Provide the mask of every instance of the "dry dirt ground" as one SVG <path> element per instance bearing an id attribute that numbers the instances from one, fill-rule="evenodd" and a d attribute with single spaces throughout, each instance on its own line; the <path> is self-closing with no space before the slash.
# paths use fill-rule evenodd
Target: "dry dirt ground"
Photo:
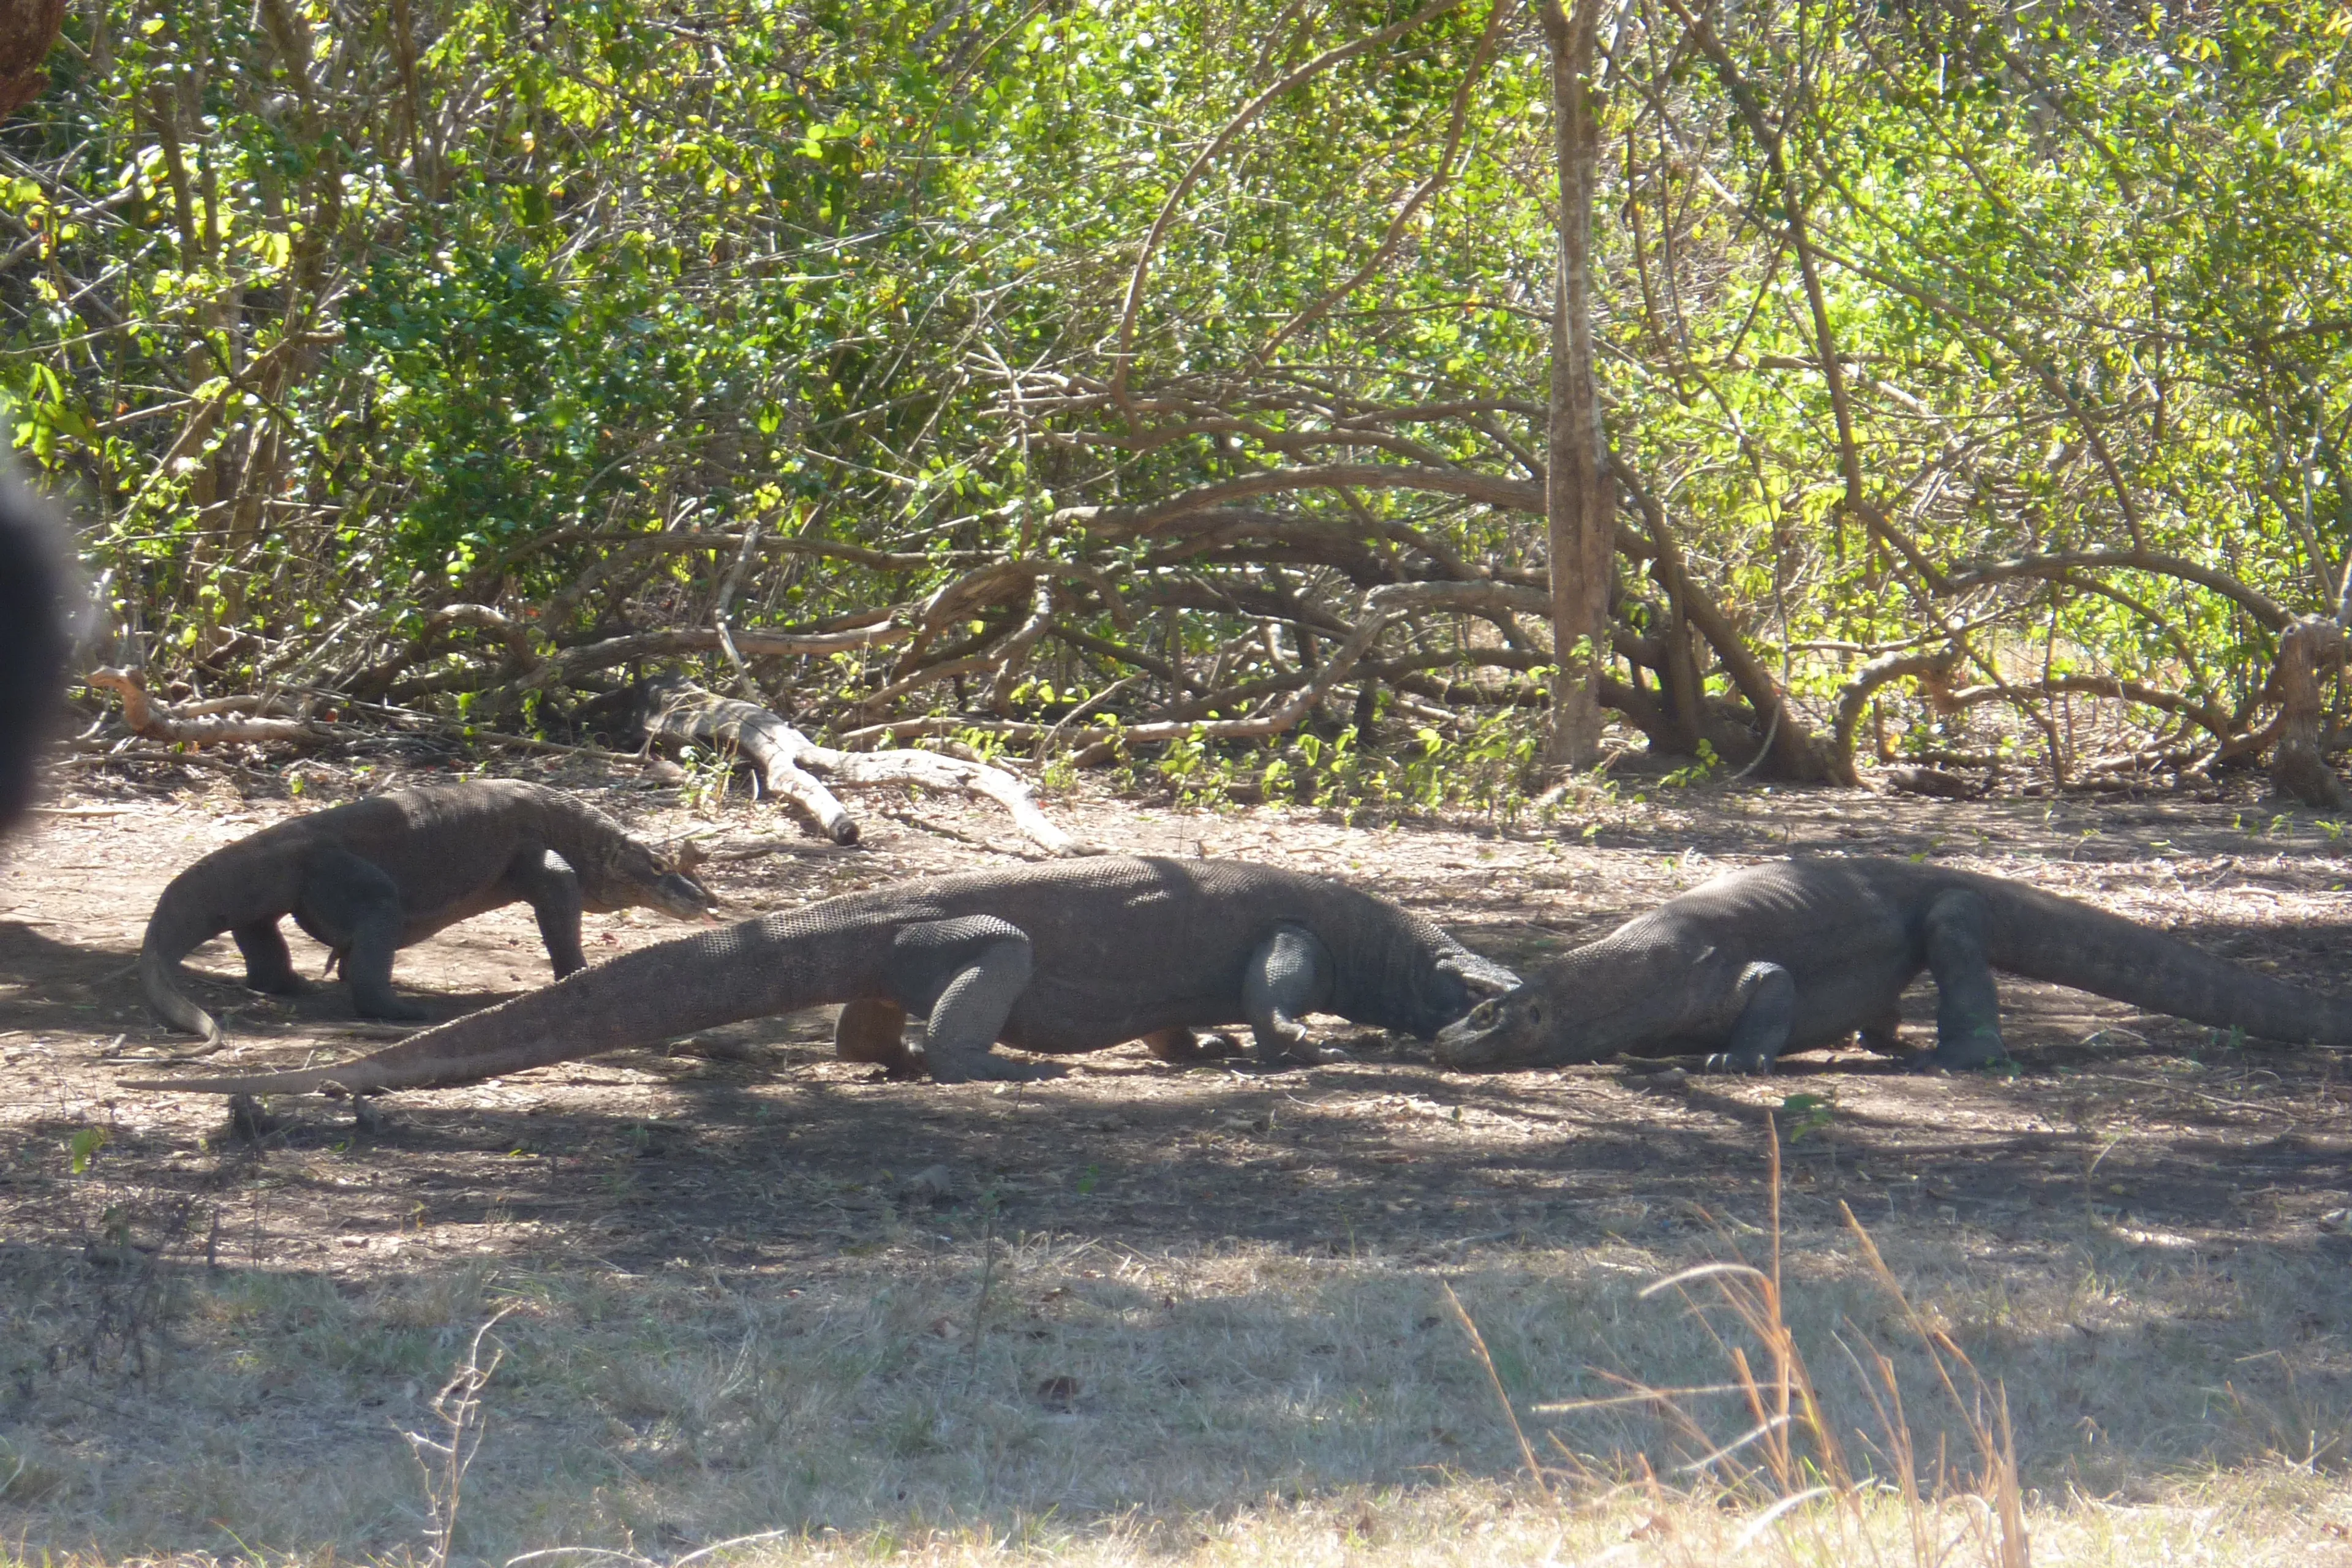
<path id="1" fill-rule="evenodd" d="M 1771 1258 L 1767 1113 L 1784 1138 L 1784 1308 L 1851 1470 L 1898 1479 L 1907 1432 L 1921 1480 L 1964 1489 L 1974 1458 L 1922 1335 L 1945 1334 L 2005 1396 L 2042 1560 L 2350 1561 L 2352 1108 L 2339 1057 L 2238 1039 L 2048 985 L 2004 986 L 2015 1072 L 1928 1077 L 1860 1051 L 1802 1058 L 1759 1080 L 1626 1063 L 1482 1078 L 1438 1072 L 1421 1044 L 1331 1026 L 1354 1062 L 1270 1074 L 1241 1063 L 1176 1068 L 1125 1047 L 1023 1088 L 890 1083 L 831 1058 L 825 1015 L 797 1015 L 461 1089 L 393 1097 L 380 1126 L 319 1099 L 280 1100 L 258 1141 L 235 1136 L 217 1100 L 121 1090 L 122 1058 L 184 1047 L 141 1010 L 131 964 L 155 893 L 186 862 L 341 787 L 84 784 L 0 853 L 0 1555 L 421 1558 L 447 1467 L 403 1436 L 446 1436 L 429 1405 L 481 1322 L 504 1309 L 451 1549 L 462 1561 L 579 1543 L 667 1562 L 720 1537 L 773 1530 L 782 1555 L 1257 1559 L 1710 1561 L 1772 1489 L 1742 1483 L 1697 1516 L 1657 1500 L 1729 1480 L 1764 1447 L 1685 1468 L 1754 1423 L 1727 1383 L 1744 1339 L 1701 1286 L 1643 1297 L 1657 1279 L 1706 1259 Z M 1354 826 L 1303 809 L 1195 810 L 1090 795 L 1050 803 L 1073 831 L 1121 850 L 1258 858 L 1376 888 L 1523 965 L 1729 868 L 1797 849 L 1924 856 L 2083 898 L 2311 987 L 2345 994 L 2352 854 L 2336 824 L 2232 802 L 1952 804 L 1755 788 L 1677 791 L 1627 785 L 1518 825 Z M 1019 854 L 1003 819 L 950 799 L 865 796 L 866 845 L 837 851 L 746 802 L 689 812 L 674 788 L 567 767 L 529 773 L 584 790 L 645 836 L 782 847 L 712 868 L 742 914 Z M 523 908 L 479 918 L 401 956 L 395 980 L 446 1017 L 542 982 L 546 961 Z M 243 993 L 225 940 L 191 961 L 206 1005 L 229 1010 L 236 1065 L 288 1065 L 373 1046 L 334 986 L 288 1005 Z M 590 919 L 592 958 L 677 933 L 644 912 Z M 1500 1383 L 1558 1493 L 1538 1497 L 1496 1392 Z M 1864 1268 L 1849 1211 L 1882 1249 L 1910 1311 Z M 1494 1382 L 1444 1300 L 1449 1283 L 1485 1335 Z M 1547 1411 L 1623 1394 L 1630 1382 L 1690 1394 Z M 1932 1034 L 1932 993 L 1909 998 L 1910 1037 Z M 1963 1497 L 1937 1528 L 1981 1529 Z"/>

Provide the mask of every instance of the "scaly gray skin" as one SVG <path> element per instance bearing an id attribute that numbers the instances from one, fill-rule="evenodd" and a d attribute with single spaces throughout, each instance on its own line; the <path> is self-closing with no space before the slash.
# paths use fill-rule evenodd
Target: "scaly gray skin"
<path id="1" fill-rule="evenodd" d="M 1494 1069 L 1567 1064 L 1677 1049 L 1719 1053 L 1713 1066 L 1765 1072 L 1780 1053 L 1836 1044 L 1858 1031 L 1872 1048 L 1893 1049 L 1903 988 L 1923 969 L 1931 971 L 1940 993 L 1934 1065 L 1952 1068 L 1981 1066 L 2004 1055 L 1993 970 L 2053 982 L 2210 1026 L 2280 1040 L 2352 1047 L 2352 1002 L 2323 997 L 2240 969 L 2173 938 L 2095 909 L 2004 879 L 1912 862 L 1865 858 L 1799 858 L 1745 869 L 1713 880 L 1548 963 L 1516 992 L 1483 1004 L 1438 1037 L 1436 1058 L 1449 1068 Z"/>
<path id="2" fill-rule="evenodd" d="M 707 889 L 600 813 L 562 792 L 520 781 L 476 781 L 390 792 L 289 820 L 205 856 L 166 886 L 147 927 L 138 970 L 149 1006 L 166 1023 L 219 1044 L 219 1023 L 177 989 L 178 963 L 221 931 L 232 932 L 247 963 L 247 984 L 257 990 L 288 994 L 304 989 L 277 922 L 289 913 L 302 930 L 334 951 L 362 1016 L 410 1020 L 427 1016 L 390 988 L 394 952 L 474 915 L 521 900 L 531 904 L 558 978 L 584 967 L 580 914 L 644 905 L 684 920 L 704 918 L 714 900 Z"/>
<path id="3" fill-rule="evenodd" d="M 1517 977 L 1461 947 L 1431 923 L 1385 900 L 1318 879 L 1232 860 L 1099 858 L 955 875 L 848 895 L 643 949 L 343 1066 L 247 1077 L 132 1081 L 127 1087 L 247 1094 L 446 1087 L 625 1047 L 646 1046 L 709 1026 L 833 1003 L 846 1003 L 836 1040 L 850 1058 L 898 1062 L 899 1024 L 908 1013 L 928 1017 L 925 1066 L 939 1081 L 1040 1077 L 1039 1069 L 992 1055 L 993 1041 L 1044 1054 L 1081 1053 L 1142 1037 L 1159 1045 L 1188 1028 L 1248 1021 L 1263 1061 L 1317 1058 L 1297 1019 L 1313 1010 L 1425 1037 Z"/>

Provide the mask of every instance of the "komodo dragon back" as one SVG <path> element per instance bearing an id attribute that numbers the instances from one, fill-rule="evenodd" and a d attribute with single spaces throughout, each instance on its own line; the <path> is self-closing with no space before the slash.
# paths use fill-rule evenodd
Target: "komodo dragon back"
<path id="1" fill-rule="evenodd" d="M 164 1022 L 219 1046 L 220 1024 L 178 987 L 179 963 L 212 937 L 296 912 L 301 900 L 306 868 L 320 850 L 345 850 L 387 873 L 404 891 L 423 885 L 462 889 L 467 897 L 496 879 L 526 842 L 538 842 L 560 854 L 576 877 L 584 909 L 602 912 L 643 904 L 680 919 L 701 918 L 714 900 L 690 872 L 691 861 L 673 863 L 629 836 L 608 816 L 562 792 L 522 781 L 495 779 L 393 791 L 281 822 L 205 856 L 173 879 L 159 899 L 143 938 L 137 973 L 149 1005 Z M 446 922 L 434 907 L 415 907 L 404 911 L 428 929 Z M 475 899 L 463 914 L 509 900 Z"/>
<path id="2" fill-rule="evenodd" d="M 1030 975 L 997 1037 L 1027 1049 L 1055 1053 L 1098 1049 L 1165 1028 L 1232 1022 L 1241 1017 L 1247 953 L 1280 929 L 1307 930 L 1328 950 L 1333 971 L 1328 1009 L 1361 1022 L 1428 1033 L 1517 979 L 1397 905 L 1323 879 L 1241 862 L 1104 857 L 929 879 L 856 893 L 642 949 L 343 1066 L 239 1077 L 131 1080 L 125 1087 L 247 1094 L 446 1087 L 626 1047 L 644 1047 L 717 1025 L 814 1006 L 889 997 L 894 946 L 901 935 L 982 923 L 1028 943 Z"/>

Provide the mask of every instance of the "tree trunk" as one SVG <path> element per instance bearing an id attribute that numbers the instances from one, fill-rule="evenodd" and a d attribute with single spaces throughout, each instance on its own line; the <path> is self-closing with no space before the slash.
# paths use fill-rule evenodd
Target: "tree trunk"
<path id="1" fill-rule="evenodd" d="M 1555 655 L 1559 667 L 1548 761 L 1554 766 L 1586 768 L 1597 762 L 1603 718 L 1599 690 L 1608 662 L 1610 592 L 1613 564 L 1613 510 L 1606 483 L 1591 318 L 1591 240 L 1598 118 L 1591 89 L 1599 0 L 1577 0 L 1572 16 L 1560 0 L 1543 0 L 1541 16 L 1551 56 L 1559 218 L 1549 416 L 1546 497 Z"/>
<path id="2" fill-rule="evenodd" d="M 40 95 L 49 82 L 45 59 L 60 31 L 66 8 L 65 0 L 0 0 L 0 118 L 10 114 Z"/>
<path id="3" fill-rule="evenodd" d="M 2323 662 L 2337 656 L 2343 649 L 2346 633 L 2336 621 L 2322 616 L 2302 616 L 2281 636 L 2274 678 L 2282 707 L 2282 724 L 2271 768 L 2273 784 L 2281 795 L 2315 808 L 2335 811 L 2352 809 L 2352 797 L 2326 761 L 2321 742 L 2323 710 L 2319 674 Z"/>

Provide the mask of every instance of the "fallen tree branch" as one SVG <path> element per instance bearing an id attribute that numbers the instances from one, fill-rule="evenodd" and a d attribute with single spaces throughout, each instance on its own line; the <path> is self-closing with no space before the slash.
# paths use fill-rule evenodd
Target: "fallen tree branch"
<path id="1" fill-rule="evenodd" d="M 680 677 L 662 677 L 631 689 L 642 705 L 643 726 L 648 734 L 733 746 L 755 766 L 767 790 L 799 805 L 836 845 L 855 844 L 860 831 L 845 807 L 815 775 L 821 773 L 845 786 L 907 784 L 985 798 L 1003 807 L 1027 837 L 1053 855 L 1066 857 L 1099 852 L 1060 829 L 1038 807 L 1027 785 L 1000 768 L 919 750 L 852 753 L 819 745 L 766 708 L 717 695 Z"/>
<path id="2" fill-rule="evenodd" d="M 647 736 L 731 747 L 751 763 L 766 790 L 793 803 L 815 821 L 820 830 L 836 845 L 857 843 L 860 831 L 845 807 L 823 784 L 798 765 L 798 752 L 814 744 L 768 709 L 738 700 L 720 698 L 681 678 L 667 677 L 644 682 L 631 692 L 643 702 L 641 724 Z"/>
<path id="3" fill-rule="evenodd" d="M 131 668 L 105 668 L 86 675 L 85 685 L 115 691 L 122 701 L 125 722 L 135 734 L 147 739 L 197 745 L 278 742 L 319 745 L 337 739 L 335 728 L 296 718 L 234 716 L 219 711 L 191 714 L 153 700 L 146 691 L 142 672 Z M 218 702 L 205 705 L 217 709 Z"/>
<path id="4" fill-rule="evenodd" d="M 1046 817 L 1025 784 L 1002 769 L 925 751 L 899 750 L 853 753 L 811 745 L 798 757 L 802 764 L 847 785 L 909 784 L 936 790 L 958 792 L 991 800 L 1004 809 L 1025 836 L 1053 855 L 1066 857 L 1100 853 L 1100 848 L 1072 837 Z"/>

